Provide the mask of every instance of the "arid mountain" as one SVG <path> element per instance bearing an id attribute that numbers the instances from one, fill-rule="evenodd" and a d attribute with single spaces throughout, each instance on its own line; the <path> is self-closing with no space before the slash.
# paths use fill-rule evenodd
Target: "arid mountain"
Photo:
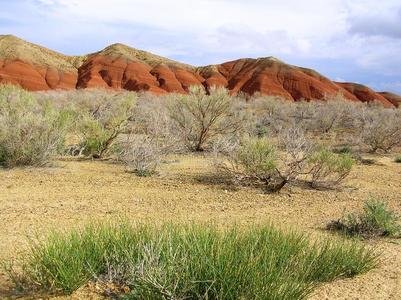
<path id="1" fill-rule="evenodd" d="M 50 50 L 22 40 L 11 35 L 0 35 L 0 82 L 6 82 L 18 84 L 27 89 L 35 91 L 39 90 L 58 89 L 70 89 L 75 88 L 78 76 L 77 68 L 85 60 L 85 56 L 79 57 L 66 56 Z"/>
<path id="2" fill-rule="evenodd" d="M 394 106 L 394 104 L 389 100 L 381 94 L 376 92 L 368 87 L 360 84 L 352 83 L 341 83 L 337 82 L 336 84 L 342 87 L 357 97 L 361 102 L 366 102 L 377 101 L 383 104 L 384 106 L 389 107 Z"/>
<path id="3" fill-rule="evenodd" d="M 294 101 L 305 99 L 310 100 L 323 98 L 328 95 L 334 95 L 341 92 L 348 100 L 367 102 L 377 100 L 388 108 L 398 105 L 400 96 L 388 93 L 378 93 L 362 85 L 351 83 L 337 83 L 332 81 L 313 70 L 289 65 L 273 57 L 260 58 L 256 59 L 246 58 L 215 65 L 196 67 L 181 63 L 121 44 L 113 44 L 98 52 L 82 56 L 67 56 L 27 42 L 11 35 L 0 35 L 0 82 L 7 82 L 20 85 L 29 90 L 70 89 L 79 88 L 98 87 L 139 91 L 147 91 L 158 94 L 165 94 L 171 92 L 185 93 L 190 85 L 202 85 L 208 88 L 212 86 L 223 86 L 229 89 L 233 94 L 241 92 L 251 95 L 257 93 L 268 95 L 279 95 Z"/>
<path id="4" fill-rule="evenodd" d="M 393 93 L 385 92 L 378 93 L 388 100 L 397 107 L 399 107 L 401 104 L 401 96 L 398 95 Z"/>

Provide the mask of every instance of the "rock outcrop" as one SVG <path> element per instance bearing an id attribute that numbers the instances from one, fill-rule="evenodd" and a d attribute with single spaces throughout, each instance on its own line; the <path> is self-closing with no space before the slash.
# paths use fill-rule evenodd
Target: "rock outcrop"
<path id="1" fill-rule="evenodd" d="M 388 107 L 399 106 L 401 96 L 389 93 L 378 93 L 365 86 L 353 83 L 342 83 L 334 82 L 313 70 L 289 65 L 273 57 L 260 58 L 256 59 L 247 58 L 203 67 L 196 67 L 178 62 L 121 44 L 114 44 L 98 52 L 82 56 L 67 56 L 27 42 L 10 35 L 0 36 L 0 82 L 6 82 L 20 85 L 26 89 L 34 91 L 56 89 L 92 88 L 97 87 L 109 89 L 124 89 L 132 91 L 146 91 L 157 94 L 176 93 L 186 93 L 191 85 L 202 85 L 208 89 L 213 86 L 219 86 L 226 87 L 232 94 L 245 93 L 250 95 L 257 94 L 281 96 L 293 101 L 321 99 L 341 93 L 349 100 L 366 102 L 377 101 Z"/>

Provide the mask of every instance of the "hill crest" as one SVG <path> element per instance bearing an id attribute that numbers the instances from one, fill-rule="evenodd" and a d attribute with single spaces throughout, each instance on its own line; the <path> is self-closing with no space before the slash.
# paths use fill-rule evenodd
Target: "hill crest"
<path id="1" fill-rule="evenodd" d="M 340 83 L 334 82 L 312 69 L 290 65 L 272 56 L 256 58 L 243 58 L 219 64 L 197 67 L 182 63 L 142 50 L 136 49 L 120 43 L 112 44 L 97 52 L 79 56 L 68 56 L 38 45 L 30 43 L 12 35 L 0 35 L 0 82 L 10 82 L 31 90 L 68 89 L 94 87 L 147 91 L 159 94 L 172 92 L 185 93 L 191 85 L 202 85 L 208 88 L 214 85 L 227 87 L 233 94 L 241 92 L 249 94 L 259 93 L 266 95 L 275 95 L 284 97 L 294 101 L 303 99 L 307 100 L 322 99 L 329 95 L 341 93 L 349 100 L 367 102 L 377 100 L 387 107 L 392 107 L 398 104 L 398 95 L 387 93 L 380 94 L 366 87 L 351 83 Z"/>

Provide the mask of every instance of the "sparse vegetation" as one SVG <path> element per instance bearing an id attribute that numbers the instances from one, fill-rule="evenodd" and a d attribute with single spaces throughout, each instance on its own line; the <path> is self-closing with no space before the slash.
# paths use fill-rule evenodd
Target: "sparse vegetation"
<path id="1" fill-rule="evenodd" d="M 245 229 L 234 227 L 219 230 L 212 226 L 198 225 L 166 225 L 161 227 L 145 226 L 132 226 L 125 222 L 119 225 L 107 224 L 92 224 L 79 231 L 75 230 L 68 234 L 55 233 L 43 242 L 34 243 L 22 261 L 22 268 L 18 271 L 8 270 L 17 286 L 30 291 L 34 289 L 58 291 L 68 294 L 90 281 L 102 281 L 122 287 L 125 292 L 124 299 L 182 299 L 186 298 L 229 299 L 305 299 L 319 284 L 343 277 L 351 277 L 368 271 L 376 266 L 378 261 L 377 254 L 354 242 L 347 242 L 343 240 L 324 240 L 312 242 L 303 235 L 295 232 L 284 232 L 269 226 L 255 226 Z"/>
<path id="2" fill-rule="evenodd" d="M 3 166 L 45 164 L 67 146 L 70 154 L 84 155 L 88 158 L 108 158 L 110 162 L 77 162 L 73 159 L 66 159 L 65 165 L 79 164 L 67 170 L 74 174 L 80 169 L 112 172 L 118 179 L 86 174 L 78 180 L 74 178 L 74 186 L 91 186 L 102 189 L 98 182 L 119 182 L 106 187 L 110 190 L 117 189 L 127 202 L 115 199 L 109 205 L 98 198 L 97 192 L 88 192 L 104 206 L 126 207 L 136 192 L 140 198 L 140 209 L 155 212 L 157 219 L 174 219 L 176 213 L 206 199 L 220 199 L 205 209 L 199 203 L 200 210 L 217 218 L 221 205 L 232 204 L 240 198 L 237 213 L 248 205 L 265 216 L 268 209 L 268 200 L 261 205 L 257 197 L 281 197 L 280 203 L 287 203 L 284 197 L 295 197 L 291 205 L 298 205 L 297 212 L 302 210 L 305 182 L 314 187 L 335 187 L 344 180 L 354 166 L 354 158 L 362 157 L 362 151 L 372 150 L 368 137 L 386 135 L 386 141 L 375 142 L 377 152 L 399 150 L 394 134 L 389 138 L 387 133 L 398 126 L 388 122 L 385 129 L 378 127 L 369 133 L 367 124 L 373 124 L 369 116 L 383 115 L 397 125 L 397 112 L 377 107 L 356 106 L 335 99 L 328 103 L 290 103 L 271 97 L 245 100 L 232 97 L 224 90 L 212 89 L 209 94 L 201 88 L 191 88 L 189 95 L 171 95 L 163 97 L 125 92 L 93 91 L 54 92 L 32 94 L 13 87 L 6 87 L 1 90 L 0 127 L 0 159 Z M 129 299 L 181 299 L 185 298 L 234 299 L 303 299 L 319 284 L 341 277 L 349 277 L 365 272 L 376 265 L 378 257 L 375 253 L 351 241 L 338 240 L 313 242 L 301 234 L 281 231 L 268 226 L 231 227 L 227 229 L 210 226 L 143 226 L 94 224 L 69 234 L 53 234 L 49 239 L 34 242 L 27 255 L 7 270 L 17 287 L 30 291 L 46 291 L 69 294 L 89 282 L 108 289 L 112 285 L 114 296 Z M 361 214 L 350 214 L 330 224 L 330 228 L 355 236 L 399 236 L 398 216 L 380 202 L 369 202 Z M 171 154 L 182 154 L 186 151 L 207 151 L 214 150 L 217 171 L 209 177 L 211 170 L 205 165 L 211 155 L 181 155 L 187 165 L 161 166 L 161 162 Z M 287 194 L 263 196 L 259 191 L 228 191 L 224 175 L 229 176 L 238 185 L 254 185 L 270 192 L 277 192 L 290 185 Z M 111 164 L 122 162 L 128 171 L 143 177 L 159 173 L 175 174 L 164 182 L 162 177 L 137 179 L 123 174 L 121 166 Z M 338 197 L 325 188 L 321 193 L 307 192 L 311 208 L 323 193 L 329 197 Z M 209 184 L 225 186 L 223 196 L 218 189 L 202 189 L 200 178 Z M 150 202 L 167 207 L 157 212 Z M 172 203 L 175 197 L 184 199 L 182 204 Z M 74 205 L 81 195 L 73 191 Z M 14 186 L 6 179 L 6 187 L 12 190 Z M 164 188 L 168 199 L 158 193 Z M 48 180 L 48 173 L 39 180 Z M 375 161 L 383 163 L 376 154 Z"/>
<path id="3" fill-rule="evenodd" d="M 9 85 L 4 85 L 0 87 L 0 164 L 6 167 L 25 166 L 43 166 L 55 157 L 64 146 L 65 135 L 71 119 L 70 115 L 67 111 L 59 110 L 55 110 L 51 104 L 47 102 L 40 105 L 32 95 L 20 88 Z"/>
<path id="4" fill-rule="evenodd" d="M 393 160 L 397 163 L 401 163 L 401 155 L 399 156 L 398 156 Z"/>
<path id="5" fill-rule="evenodd" d="M 354 236 L 357 235 L 365 237 L 386 236 L 400 236 L 401 232 L 401 226 L 399 223 L 399 217 L 391 210 L 387 206 L 383 201 L 372 199 L 364 203 L 363 212 L 358 214 L 352 213 L 345 216 L 342 219 L 332 222 L 328 225 L 328 229 L 342 232 L 348 235 Z"/>

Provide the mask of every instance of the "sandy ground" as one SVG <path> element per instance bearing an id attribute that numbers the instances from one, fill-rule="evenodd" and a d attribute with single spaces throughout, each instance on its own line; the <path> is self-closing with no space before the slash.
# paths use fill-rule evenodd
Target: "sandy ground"
<path id="1" fill-rule="evenodd" d="M 207 159 L 201 156 L 186 156 L 162 165 L 161 176 L 149 178 L 140 178 L 125 172 L 122 166 L 106 162 L 90 161 L 59 161 L 52 167 L 36 169 L 26 168 L 0 171 L 0 259 L 7 261 L 16 257 L 25 249 L 27 238 L 37 235 L 44 236 L 51 229 L 65 230 L 74 226 L 79 226 L 91 220 L 115 219 L 121 217 L 140 222 L 214 222 L 221 225 L 236 223 L 245 225 L 257 222 L 272 222 L 281 226 L 296 228 L 314 235 L 328 235 L 323 229 L 328 222 L 341 216 L 345 209 L 349 212 L 361 209 L 363 202 L 370 197 L 377 197 L 386 200 L 397 213 L 401 214 L 401 164 L 394 163 L 391 157 L 376 157 L 377 163 L 373 165 L 357 165 L 341 190 L 319 191 L 294 186 L 286 188 L 279 194 L 263 194 L 260 190 L 253 188 L 244 188 L 235 190 L 224 184 L 213 179 L 213 170 L 209 165 Z M 352 279 L 340 280 L 321 286 L 311 298 L 316 299 L 401 299 L 401 241 L 394 239 L 381 239 L 373 241 L 364 241 L 368 246 L 382 252 L 383 259 L 380 267 L 364 275 Z M 0 270 L 0 299 L 16 297 L 9 291 L 10 283 Z M 79 291 L 72 296 L 58 299 L 96 299 L 96 295 Z"/>

